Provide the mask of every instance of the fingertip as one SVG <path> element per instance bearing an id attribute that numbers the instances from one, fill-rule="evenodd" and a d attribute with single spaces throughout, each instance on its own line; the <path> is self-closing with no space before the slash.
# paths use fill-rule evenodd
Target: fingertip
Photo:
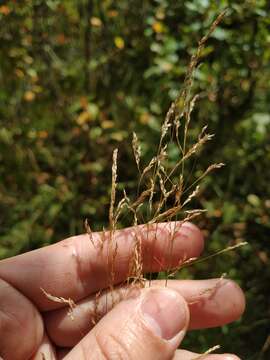
<path id="1" fill-rule="evenodd" d="M 178 283 L 171 283 L 168 285 L 173 287 L 178 291 L 182 292 L 187 300 L 190 308 L 191 314 L 190 329 L 209 328 L 228 324 L 240 318 L 245 310 L 245 297 L 243 292 L 239 286 L 232 280 L 220 278 L 196 281 L 192 280 L 181 281 Z"/>
<path id="2" fill-rule="evenodd" d="M 189 239 L 193 241 L 193 248 L 194 256 L 198 257 L 202 252 L 204 248 L 204 236 L 202 232 L 199 228 L 199 227 L 194 224 L 190 222 L 184 222 L 181 226 L 179 231 L 183 234 L 185 234 Z"/>
<path id="3" fill-rule="evenodd" d="M 229 321 L 234 321 L 240 318 L 243 314 L 245 310 L 246 305 L 246 301 L 245 296 L 242 290 L 238 284 L 234 281 L 225 279 L 227 280 L 223 280 L 224 291 L 228 294 L 230 293 L 234 295 L 233 296 L 230 301 L 231 301 L 231 310 L 232 308 L 231 315 L 231 320 Z M 230 355 L 233 356 L 235 355 Z"/>

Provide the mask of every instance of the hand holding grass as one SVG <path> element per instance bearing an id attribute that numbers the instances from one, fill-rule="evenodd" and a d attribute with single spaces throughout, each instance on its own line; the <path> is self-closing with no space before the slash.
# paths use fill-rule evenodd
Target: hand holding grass
<path id="1" fill-rule="evenodd" d="M 114 287 L 111 286 L 107 271 L 107 250 L 109 233 L 93 233 L 93 242 L 98 241 L 101 236 L 105 237 L 102 249 L 94 246 L 86 234 L 72 237 L 50 246 L 8 259 L 0 261 L 0 331 L 0 354 L 4 360 L 39 359 L 151 359 L 178 359 L 185 360 L 198 358 L 199 355 L 183 350 L 177 350 L 187 330 L 201 328 L 220 326 L 237 319 L 243 312 L 245 304 L 243 293 L 236 284 L 231 281 L 222 279 L 202 280 L 168 280 L 165 288 L 165 281 L 152 281 L 150 287 L 146 281 L 144 287 L 128 286 L 126 281 L 134 245 L 133 227 L 114 232 L 118 250 L 115 259 Z M 203 237 L 198 228 L 189 223 L 180 224 L 174 236 L 174 247 L 172 257 L 168 255 L 170 238 L 170 222 L 145 226 L 138 226 L 136 230 L 141 238 L 142 250 L 142 264 L 144 272 L 164 270 L 178 266 L 179 262 L 199 256 L 203 248 Z M 239 359 L 233 355 L 204 355 L 202 359 L 217 360 Z M 71 299 L 77 303 L 72 312 L 72 317 L 68 313 L 68 307 L 64 299 Z M 60 301 L 51 301 L 40 288 L 56 297 Z"/>

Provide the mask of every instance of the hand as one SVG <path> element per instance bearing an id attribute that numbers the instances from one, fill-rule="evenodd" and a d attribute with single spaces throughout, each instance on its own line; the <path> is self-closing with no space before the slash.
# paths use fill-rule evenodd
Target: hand
<path id="1" fill-rule="evenodd" d="M 106 271 L 107 259 L 107 241 L 101 251 L 91 243 L 87 234 L 71 237 L 56 244 L 0 261 L 0 340 L 0 354 L 4 360 L 53 359 L 79 360 L 94 359 L 168 359 L 191 360 L 199 355 L 183 350 L 176 350 L 188 329 L 204 328 L 224 325 L 240 317 L 244 309 L 245 303 L 243 293 L 236 284 L 228 280 L 215 279 L 198 281 L 192 280 L 169 280 L 166 288 L 163 281 L 151 281 L 151 287 L 129 289 L 121 284 L 127 277 L 133 246 L 132 228 L 116 231 L 118 248 L 115 260 L 115 286 L 113 290 L 108 290 L 109 278 Z M 177 266 L 181 260 L 199 256 L 203 248 L 203 237 L 198 228 L 188 222 L 179 228 L 174 240 L 173 252 L 168 257 L 169 224 L 154 224 L 148 234 L 144 225 L 139 227 L 142 240 L 143 266 L 145 272 L 158 271 Z M 65 303 L 52 301 L 45 296 L 41 289 L 54 296 L 73 299 L 76 303 L 72 321 Z M 206 355 L 203 360 L 237 360 L 236 355 Z M 101 233 L 93 233 L 94 242 L 100 239 Z M 102 318 L 95 326 L 93 316 L 98 316 Z M 98 292 L 105 289 L 97 303 L 96 298 Z M 117 299 L 123 300 L 113 307 Z"/>

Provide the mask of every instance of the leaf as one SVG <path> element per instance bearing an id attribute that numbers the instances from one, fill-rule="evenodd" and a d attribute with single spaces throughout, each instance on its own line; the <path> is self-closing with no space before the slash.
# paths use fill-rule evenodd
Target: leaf
<path id="1" fill-rule="evenodd" d="M 123 38 L 119 36 L 116 36 L 114 39 L 115 46 L 119 49 L 123 49 L 125 46 L 125 42 Z"/>
<path id="2" fill-rule="evenodd" d="M 102 26 L 102 22 L 100 18 L 96 17 L 92 17 L 90 20 L 91 25 L 95 27 L 100 27 Z"/>
<path id="3" fill-rule="evenodd" d="M 250 202 L 248 203 L 255 207 L 259 207 L 261 203 L 261 201 L 259 197 L 257 195 L 253 194 L 249 194 L 247 197 L 247 201 Z"/>
<path id="4" fill-rule="evenodd" d="M 165 32 L 165 27 L 163 23 L 159 21 L 157 21 L 153 23 L 152 26 L 153 30 L 157 33 L 159 33 L 157 34 L 161 33 Z"/>
<path id="5" fill-rule="evenodd" d="M 90 121 L 91 119 L 90 115 L 88 111 L 82 111 L 79 115 L 76 120 L 76 123 L 81 126 Z"/>
<path id="6" fill-rule="evenodd" d="M 24 95 L 24 100 L 28 102 L 32 102 L 35 98 L 36 96 L 34 92 L 29 90 L 25 92 Z"/>
<path id="7" fill-rule="evenodd" d="M 7 5 L 3 5 L 1 6 L 0 7 L 0 14 L 6 15 L 10 15 L 8 14 L 12 11 L 11 10 Z"/>

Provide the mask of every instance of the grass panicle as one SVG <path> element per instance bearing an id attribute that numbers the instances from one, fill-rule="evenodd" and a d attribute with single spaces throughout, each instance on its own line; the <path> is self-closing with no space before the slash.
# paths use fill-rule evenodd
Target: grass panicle
<path id="1" fill-rule="evenodd" d="M 107 263 L 108 291 L 105 296 L 106 300 L 106 312 L 108 308 L 108 304 L 117 300 L 112 299 L 108 300 L 108 296 L 113 296 L 115 285 L 115 266 L 118 250 L 117 245 L 116 232 L 123 217 L 129 219 L 132 227 L 133 247 L 129 261 L 129 270 L 124 283 L 132 288 L 151 285 L 152 277 L 147 281 L 143 269 L 142 236 L 138 226 L 144 224 L 147 239 L 149 235 L 149 227 L 157 229 L 157 223 L 163 221 L 173 225 L 170 231 L 169 243 L 164 244 L 168 258 L 165 263 L 169 264 L 173 256 L 175 235 L 183 223 L 194 219 L 204 213 L 204 209 L 190 209 L 194 200 L 199 196 L 203 179 L 213 171 L 222 167 L 223 163 L 210 164 L 199 176 L 190 182 L 185 176 L 186 172 L 186 163 L 192 157 L 197 156 L 207 143 L 212 140 L 214 135 L 206 133 L 207 125 L 203 127 L 195 141 L 189 136 L 192 119 L 191 115 L 200 96 L 192 94 L 194 77 L 204 46 L 211 35 L 226 14 L 226 9 L 216 19 L 205 36 L 199 41 L 197 49 L 191 58 L 184 81 L 182 89 L 177 97 L 171 104 L 160 129 L 160 136 L 156 152 L 151 159 L 144 166 L 141 146 L 137 134 L 133 132 L 132 148 L 139 177 L 136 196 L 129 194 L 124 190 L 122 199 L 117 203 L 117 167 L 118 149 L 113 150 L 112 164 L 111 195 L 109 209 L 109 231 L 103 230 L 98 245 L 101 251 L 106 250 Z M 246 245 L 244 242 L 221 250 L 200 259 L 195 258 L 187 259 L 184 254 L 177 267 L 170 266 L 166 274 L 165 285 L 169 279 L 176 277 L 182 269 L 207 260 Z M 73 301 L 52 296 L 42 289 L 46 297 L 50 300 L 65 303 L 72 310 L 75 305 Z M 194 302 L 200 301 L 203 296 L 211 296 L 222 283 L 223 275 L 219 283 L 213 288 L 202 293 Z M 176 146 L 178 153 L 178 159 L 175 163 L 170 163 L 170 145 Z M 88 220 L 85 220 L 85 229 L 93 246 L 96 246 Z M 95 300 L 94 321 L 99 318 L 98 309 L 98 303 L 102 294 L 98 293 Z M 220 347 L 215 346 L 196 359 L 200 359 Z M 150 256 L 154 254 L 156 235 L 150 250 Z"/>

